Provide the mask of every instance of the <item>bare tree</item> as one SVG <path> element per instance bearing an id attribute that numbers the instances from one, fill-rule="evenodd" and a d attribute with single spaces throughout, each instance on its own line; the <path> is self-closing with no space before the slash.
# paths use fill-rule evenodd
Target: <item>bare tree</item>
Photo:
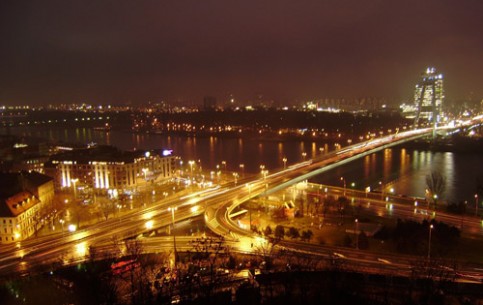
<path id="1" fill-rule="evenodd" d="M 442 198 L 445 191 L 446 185 L 446 178 L 441 173 L 436 171 L 432 171 L 430 174 L 426 175 L 427 196 L 428 204 L 433 201 L 434 207 L 435 209 L 437 205 L 437 201 Z"/>
<path id="2" fill-rule="evenodd" d="M 216 269 L 225 265 L 225 259 L 227 262 L 230 255 L 230 249 L 228 245 L 226 245 L 224 237 L 220 236 L 221 237 L 201 237 L 194 240 L 191 243 L 193 250 L 189 253 L 191 261 L 197 263 L 197 284 L 200 291 L 208 303 L 216 287 L 221 283 L 226 280 L 226 276 L 230 276 L 224 272 L 220 272 Z M 205 273 L 200 271 L 205 268 Z"/>
<path id="3" fill-rule="evenodd" d="M 146 255 L 144 255 L 144 248 L 140 240 L 135 239 L 125 240 L 126 256 L 132 261 L 127 271 L 127 275 L 122 279 L 129 283 L 130 287 L 131 304 L 145 304 L 153 298 L 149 283 L 149 279 L 153 272 L 148 272 L 148 268 L 149 264 Z"/>
<path id="4" fill-rule="evenodd" d="M 110 214 L 114 214 L 114 213 L 116 209 L 116 205 L 114 201 L 107 198 L 98 198 L 99 207 L 102 215 L 106 221 L 108 219 Z"/>

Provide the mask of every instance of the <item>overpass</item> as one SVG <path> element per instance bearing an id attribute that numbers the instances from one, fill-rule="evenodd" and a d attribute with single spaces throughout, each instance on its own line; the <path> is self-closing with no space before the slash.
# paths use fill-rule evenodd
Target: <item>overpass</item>
<path id="1" fill-rule="evenodd" d="M 248 182 L 243 186 L 232 188 L 233 196 L 232 200 L 226 200 L 220 204 L 206 209 L 205 214 L 205 219 L 208 227 L 217 234 L 224 235 L 230 235 L 235 239 L 239 239 L 243 236 L 253 238 L 257 237 L 252 232 L 242 229 L 235 223 L 231 219 L 231 215 L 237 210 L 238 206 L 252 198 L 259 196 L 266 196 L 335 168 L 384 149 L 433 135 L 433 127 L 405 131 L 355 144 L 319 157 L 290 166 L 287 168 L 269 175 L 265 175 L 261 178 Z M 441 126 L 436 129 L 439 134 L 452 134 L 473 128 L 475 126 L 481 126 L 483 122 L 483 116 L 481 115 L 456 125 Z"/>

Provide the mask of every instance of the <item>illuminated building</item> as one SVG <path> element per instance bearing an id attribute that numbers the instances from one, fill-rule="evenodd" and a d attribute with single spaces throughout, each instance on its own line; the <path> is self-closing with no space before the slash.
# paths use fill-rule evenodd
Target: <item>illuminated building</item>
<path id="1" fill-rule="evenodd" d="M 422 119 L 436 123 L 439 119 L 439 114 L 440 116 L 444 97 L 443 82 L 443 74 L 437 74 L 435 68 L 427 68 L 426 72 L 422 74 L 420 79 L 415 88 L 414 98 L 415 112 L 415 119 L 417 123 Z"/>
<path id="2" fill-rule="evenodd" d="M 60 189 L 65 188 L 74 188 L 82 185 L 98 190 L 118 189 L 119 190 L 133 188 L 147 181 L 154 180 L 159 181 L 170 178 L 174 172 L 175 162 L 175 157 L 171 155 L 172 150 L 159 150 L 126 152 L 110 146 L 99 146 L 90 148 L 69 151 L 51 157 L 50 161 L 45 166 L 45 172 L 54 178 L 56 188 Z"/>
<path id="3" fill-rule="evenodd" d="M 43 223 L 42 215 L 48 214 L 48 208 L 52 203 L 54 195 L 54 188 L 52 178 L 42 174 L 34 172 L 30 173 L 24 172 L 19 173 L 0 173 L 0 244 L 9 243 L 22 240 L 33 235 L 36 231 L 40 229 Z"/>

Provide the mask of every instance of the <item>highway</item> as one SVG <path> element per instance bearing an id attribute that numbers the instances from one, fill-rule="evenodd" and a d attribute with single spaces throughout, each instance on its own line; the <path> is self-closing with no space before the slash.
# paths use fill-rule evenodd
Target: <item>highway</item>
<path id="1" fill-rule="evenodd" d="M 52 268 L 57 265 L 68 265 L 85 259 L 90 247 L 105 245 L 114 240 L 122 240 L 171 223 L 173 215 L 176 222 L 203 214 L 208 227 L 216 233 L 225 237 L 229 243 L 238 243 L 237 250 L 243 252 L 249 252 L 248 246 L 260 238 L 248 231 L 240 228 L 230 219 L 229 215 L 241 204 L 251 198 L 283 188 L 335 167 L 379 150 L 423 137 L 431 134 L 433 129 L 428 128 L 406 131 L 356 144 L 311 160 L 290 166 L 285 169 L 270 174 L 266 173 L 255 178 L 249 177 L 239 180 L 237 185 L 230 183 L 185 196 L 173 196 L 156 202 L 150 207 L 98 223 L 84 229 L 74 232 L 66 232 L 39 238 L 34 238 L 0 248 L 0 275 L 6 275 L 17 272 L 28 272 L 40 266 L 44 268 Z M 333 255 L 334 249 L 322 250 L 313 245 L 296 244 L 287 242 L 283 247 L 298 251 L 307 251 L 328 256 Z M 382 258 L 371 257 L 368 261 L 377 262 L 379 267 L 388 268 L 386 261 L 397 261 L 394 256 Z M 168 208 L 176 207 L 176 211 L 172 215 Z M 348 252 L 346 257 L 352 257 Z"/>

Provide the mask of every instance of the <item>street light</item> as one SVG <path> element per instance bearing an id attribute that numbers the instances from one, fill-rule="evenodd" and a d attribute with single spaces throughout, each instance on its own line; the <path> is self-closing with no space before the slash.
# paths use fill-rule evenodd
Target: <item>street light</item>
<path id="1" fill-rule="evenodd" d="M 303 152 L 302 155 L 304 161 L 305 161 L 307 154 L 306 152 Z"/>
<path id="2" fill-rule="evenodd" d="M 192 177 L 193 175 L 193 166 L 195 162 L 193 160 L 189 160 L 191 161 L 188 161 L 188 163 L 190 166 L 190 170 Z"/>
<path id="3" fill-rule="evenodd" d="M 429 232 L 428 247 L 428 261 L 430 260 L 431 244 L 431 238 L 432 234 L 431 234 L 432 232 L 433 226 L 434 228 L 433 224 L 430 224 L 429 228 Z"/>
<path id="4" fill-rule="evenodd" d="M 238 173 L 234 172 L 234 174 L 233 172 L 235 187 L 237 184 Z"/>
<path id="5" fill-rule="evenodd" d="M 383 200 L 384 196 L 384 186 L 382 182 L 383 181 L 379 181 L 380 188 L 381 192 L 381 200 Z"/>
<path id="6" fill-rule="evenodd" d="M 154 224 L 153 220 L 150 220 L 145 223 L 145 227 L 147 230 L 151 230 L 152 229 Z"/>
<path id="7" fill-rule="evenodd" d="M 355 221 L 356 231 L 355 229 L 356 245 L 356 249 L 360 249 L 358 247 L 359 240 L 358 236 L 359 238 L 358 231 L 358 220 L 356 217 Z"/>
<path id="8" fill-rule="evenodd" d="M 175 210 L 177 210 L 177 208 L 175 207 L 169 207 L 168 210 L 169 211 L 171 212 L 172 220 L 172 230 L 173 238 L 174 256 L 174 266 L 176 266 L 177 258 L 176 240 L 175 230 L 174 215 Z"/>
<path id="9" fill-rule="evenodd" d="M 478 194 L 476 194 L 474 195 L 475 199 L 475 216 L 478 216 L 478 207 L 479 203 L 478 198 Z"/>
<path id="10" fill-rule="evenodd" d="M 64 223 L 65 223 L 64 219 L 59 219 L 59 223 L 61 223 L 62 231 L 62 235 L 64 235 Z"/>
<path id="11" fill-rule="evenodd" d="M 287 158 L 285 156 L 282 160 L 284 164 L 284 169 L 286 169 Z"/>
<path id="12" fill-rule="evenodd" d="M 75 179 L 71 179 L 71 183 L 73 184 L 74 192 L 74 199 L 76 199 L 76 191 L 77 193 L 76 188 L 76 184 L 78 181 L 78 180 L 76 177 Z"/>
<path id="13" fill-rule="evenodd" d="M 340 179 L 343 183 L 343 194 L 345 197 L 346 193 L 346 181 L 344 177 L 340 177 Z"/>
<path id="14" fill-rule="evenodd" d="M 226 171 L 226 167 L 227 167 L 226 161 L 222 161 L 221 163 L 224 167 L 225 172 Z"/>
<path id="15" fill-rule="evenodd" d="M 241 169 L 242 173 L 242 177 L 244 177 L 244 171 L 245 165 L 244 164 L 240 164 L 239 167 Z"/>

